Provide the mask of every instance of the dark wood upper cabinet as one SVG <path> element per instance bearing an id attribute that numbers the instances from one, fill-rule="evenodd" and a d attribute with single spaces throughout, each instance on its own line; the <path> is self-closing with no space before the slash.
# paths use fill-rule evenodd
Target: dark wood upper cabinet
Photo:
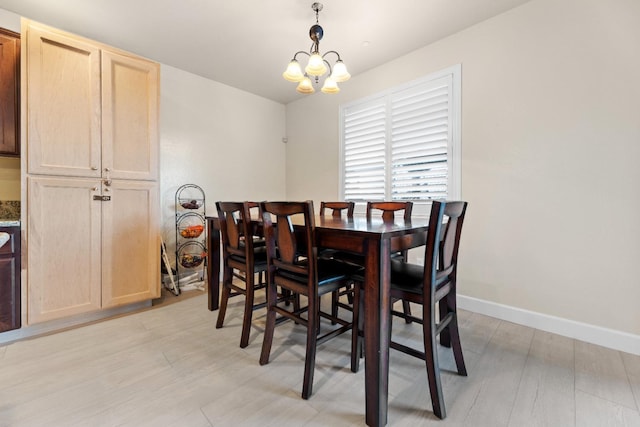
<path id="1" fill-rule="evenodd" d="M 20 128 L 19 124 L 20 110 L 19 106 L 20 96 L 20 90 L 19 86 L 20 80 L 20 34 L 0 28 L 0 156 L 20 156 Z"/>

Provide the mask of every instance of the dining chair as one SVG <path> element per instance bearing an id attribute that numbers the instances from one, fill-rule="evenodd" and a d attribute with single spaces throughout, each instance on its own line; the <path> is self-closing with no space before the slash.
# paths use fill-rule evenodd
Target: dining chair
<path id="1" fill-rule="evenodd" d="M 439 368 L 436 337 L 440 335 L 440 344 L 446 347 L 452 347 L 458 375 L 467 376 L 459 335 L 456 300 L 458 255 L 461 233 L 467 206 L 467 202 L 458 201 L 452 202 L 433 201 L 425 250 L 424 265 L 411 264 L 401 260 L 391 260 L 391 290 L 390 295 L 393 300 L 409 301 L 422 306 L 422 318 L 412 316 L 392 309 L 392 315 L 404 318 L 410 317 L 413 322 L 422 324 L 424 348 L 417 349 L 391 340 L 390 347 L 425 361 L 433 411 L 438 418 L 444 419 L 446 414 Z M 361 349 L 361 333 L 354 329 L 352 345 L 352 370 L 357 371 Z M 361 319 L 354 319 L 354 328 L 361 330 L 363 325 Z M 361 304 L 360 294 L 356 292 L 357 304 Z M 435 317 L 437 309 L 439 316 Z"/>
<path id="2" fill-rule="evenodd" d="M 224 321 L 229 298 L 241 295 L 245 297 L 245 301 L 240 344 L 241 349 L 248 345 L 253 311 L 266 306 L 266 303 L 255 303 L 255 291 L 266 287 L 266 282 L 262 280 L 262 275 L 267 269 L 267 259 L 264 238 L 260 243 L 260 237 L 254 237 L 253 224 L 250 211 L 252 207 L 259 207 L 256 202 L 216 202 L 222 240 L 223 270 L 223 284 L 216 328 L 223 328 Z M 234 278 L 242 282 L 245 286 L 240 286 Z M 256 283 L 255 274 L 259 274 L 259 279 Z"/>
<path id="3" fill-rule="evenodd" d="M 355 206 L 355 203 L 346 201 L 344 202 L 328 202 L 322 201 L 321 204 L 319 214 L 321 216 L 325 216 L 326 212 L 331 211 L 331 215 L 334 217 L 342 217 L 344 211 L 346 211 L 346 218 L 353 218 Z"/>
<path id="4" fill-rule="evenodd" d="M 367 201 L 366 216 L 368 220 L 372 219 L 374 213 L 379 212 L 381 214 L 383 221 L 389 221 L 393 222 L 395 219 L 396 212 L 402 212 L 404 221 L 409 221 L 411 218 L 413 202 L 409 201 Z"/>
<path id="5" fill-rule="evenodd" d="M 302 398 L 307 399 L 312 395 L 313 379 L 317 345 L 352 329 L 351 321 L 337 318 L 321 310 L 320 301 L 322 295 L 344 288 L 351 283 L 350 277 L 359 267 L 329 259 L 318 259 L 315 238 L 315 226 L 313 202 L 265 202 L 261 203 L 267 250 L 267 315 L 260 364 L 268 364 L 278 315 L 282 319 L 292 319 L 298 324 L 306 326 L 306 343 Z M 306 298 L 308 306 L 296 309 L 277 304 L 277 287 Z M 328 332 L 323 332 L 320 327 L 321 317 L 339 323 L 339 327 L 331 327 Z"/>
<path id="6" fill-rule="evenodd" d="M 331 202 L 322 201 L 320 208 L 319 215 L 323 217 L 330 212 L 332 217 L 337 218 L 342 218 L 344 213 L 347 219 L 353 218 L 355 206 L 354 202 L 345 201 Z M 354 297 L 353 296 L 353 288 L 351 285 L 341 291 L 334 291 L 332 294 L 332 315 L 336 318 L 338 315 L 338 308 L 341 307 L 351 311 Z M 340 259 L 341 253 L 338 251 L 331 249 L 324 249 L 320 248 L 318 254 L 318 258 L 331 258 Z M 341 302 L 339 298 L 346 295 L 348 304 Z"/>
<path id="7" fill-rule="evenodd" d="M 397 212 L 401 212 L 404 221 L 411 221 L 413 202 L 409 201 L 369 201 L 367 204 L 366 213 L 366 217 L 369 221 L 375 212 L 379 212 L 381 214 L 383 221 L 391 222 L 395 221 Z M 396 259 L 400 258 L 405 261 L 408 261 L 408 250 L 403 251 L 391 254 L 392 258 Z M 404 314 L 410 315 L 411 313 L 410 302 L 402 300 Z M 406 323 L 411 323 L 411 317 L 405 318 Z"/>
<path id="8" fill-rule="evenodd" d="M 396 213 L 400 213 L 404 221 L 410 221 L 412 212 L 413 205 L 413 201 L 368 201 L 366 208 L 366 219 L 369 221 L 373 219 L 374 215 L 378 215 L 382 218 L 383 222 L 395 222 Z M 341 252 L 334 254 L 334 258 L 346 262 L 352 263 L 357 265 L 364 266 L 364 256 Z M 400 252 L 392 253 L 391 256 L 394 259 L 400 258 L 406 261 L 408 260 L 408 250 Z M 402 301 L 404 311 L 407 315 L 411 314 L 410 302 Z M 336 307 L 351 309 L 343 304 L 338 303 Z M 410 317 L 407 317 L 405 322 L 410 323 L 411 321 Z"/>

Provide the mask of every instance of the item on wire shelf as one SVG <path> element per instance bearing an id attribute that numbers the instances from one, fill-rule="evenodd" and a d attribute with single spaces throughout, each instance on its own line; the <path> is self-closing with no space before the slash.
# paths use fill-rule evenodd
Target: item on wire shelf
<path id="1" fill-rule="evenodd" d="M 180 235 L 185 238 L 195 238 L 199 237 L 204 230 L 204 226 L 200 224 L 196 225 L 190 225 L 181 229 L 180 231 Z"/>
<path id="2" fill-rule="evenodd" d="M 186 209 L 199 209 L 202 205 L 204 200 L 200 199 L 180 199 L 179 202 L 182 207 Z"/>
<path id="3" fill-rule="evenodd" d="M 190 253 L 186 253 L 182 254 L 181 259 L 181 265 L 186 268 L 192 268 L 200 266 L 206 257 L 206 253 L 202 252 L 198 254 Z"/>

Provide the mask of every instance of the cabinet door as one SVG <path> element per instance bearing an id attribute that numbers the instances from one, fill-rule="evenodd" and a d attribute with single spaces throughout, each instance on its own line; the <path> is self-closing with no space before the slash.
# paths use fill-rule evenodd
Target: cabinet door
<path id="1" fill-rule="evenodd" d="M 20 275 L 16 265 L 16 259 L 13 257 L 5 258 L 0 256 L 0 333 L 20 327 L 19 292 L 15 285 L 16 281 L 16 275 Z"/>
<path id="2" fill-rule="evenodd" d="M 20 275 L 20 227 L 1 227 L 0 232 L 4 232 L 9 233 L 10 239 L 2 246 L 0 246 L 0 332 L 16 329 L 21 326 L 21 298 Z"/>
<path id="3" fill-rule="evenodd" d="M 103 169 L 109 173 L 108 177 L 116 179 L 158 180 L 158 91 L 159 65 L 143 59 L 102 50 L 102 159 Z"/>
<path id="4" fill-rule="evenodd" d="M 26 34 L 26 53 L 27 106 L 27 135 L 28 173 L 72 176 L 99 177 L 101 173 L 100 144 L 101 133 L 100 98 L 100 51 L 96 46 L 67 34 L 63 34 L 30 22 L 23 30 Z"/>
<path id="5" fill-rule="evenodd" d="M 0 155 L 20 155 L 19 140 L 19 89 L 20 35 L 0 28 Z"/>
<path id="6" fill-rule="evenodd" d="M 102 296 L 103 308 L 156 298 L 160 296 L 160 275 L 159 209 L 158 186 L 155 182 L 141 181 L 112 180 L 110 186 L 104 186 L 103 195 L 110 195 L 111 200 L 103 202 L 103 245 Z"/>
<path id="7" fill-rule="evenodd" d="M 28 252 L 27 256 L 28 292 L 28 323 L 34 323 L 68 316 L 100 309 L 101 305 L 101 209 L 104 202 L 93 200 L 93 196 L 100 194 L 99 181 L 94 179 L 43 177 L 27 177 L 28 208 Z"/>

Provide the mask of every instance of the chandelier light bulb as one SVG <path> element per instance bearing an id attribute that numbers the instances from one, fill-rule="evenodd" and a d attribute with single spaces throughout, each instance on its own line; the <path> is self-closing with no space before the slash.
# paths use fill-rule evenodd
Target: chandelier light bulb
<path id="1" fill-rule="evenodd" d="M 324 84 L 321 90 L 323 93 L 330 94 L 338 93 L 340 90 L 338 86 L 336 81 L 330 76 L 325 79 Z"/>
<path id="2" fill-rule="evenodd" d="M 306 94 L 311 94 L 315 92 L 315 90 L 309 77 L 305 76 L 299 83 L 296 89 L 299 93 Z"/>
<path id="3" fill-rule="evenodd" d="M 346 66 L 342 60 L 338 60 L 334 66 L 332 72 L 331 76 L 335 82 L 344 82 L 350 79 L 351 76 L 347 70 Z"/>
<path id="4" fill-rule="evenodd" d="M 288 65 L 286 71 L 282 74 L 285 80 L 292 82 L 299 82 L 304 79 L 304 75 L 302 71 L 301 67 L 297 60 L 293 59 Z"/>
<path id="5" fill-rule="evenodd" d="M 324 61 L 320 55 L 320 54 L 316 52 L 311 55 L 308 63 L 305 68 L 305 72 L 310 75 L 315 76 L 321 76 L 327 72 L 327 67 L 325 66 Z"/>

